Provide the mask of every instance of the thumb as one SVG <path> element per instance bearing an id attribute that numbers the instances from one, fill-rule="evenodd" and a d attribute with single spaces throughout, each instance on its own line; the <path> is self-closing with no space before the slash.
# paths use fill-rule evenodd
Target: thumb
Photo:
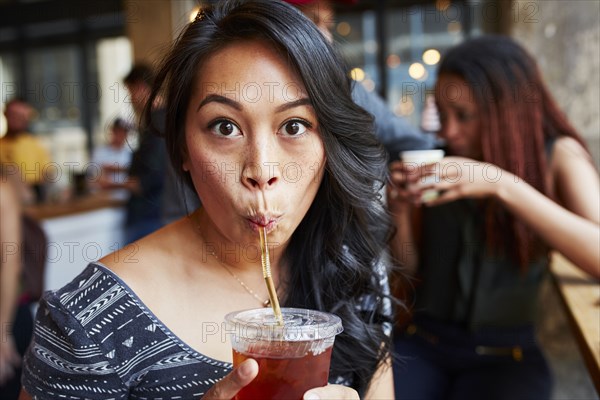
<path id="1" fill-rule="evenodd" d="M 253 359 L 247 359 L 238 366 L 231 372 L 213 386 L 202 398 L 204 400 L 231 399 L 244 387 L 250 383 L 258 374 L 258 363 Z"/>

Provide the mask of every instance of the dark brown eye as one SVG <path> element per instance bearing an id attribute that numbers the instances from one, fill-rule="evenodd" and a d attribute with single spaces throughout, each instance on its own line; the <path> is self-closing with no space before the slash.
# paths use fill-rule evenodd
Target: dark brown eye
<path id="1" fill-rule="evenodd" d="M 292 122 L 286 125 L 286 133 L 290 134 L 291 135 L 295 135 L 300 131 L 301 127 L 299 123 L 297 122 Z"/>
<path id="2" fill-rule="evenodd" d="M 225 136 L 229 136 L 233 134 L 235 130 L 235 125 L 230 122 L 223 122 L 219 124 L 218 129 L 219 133 Z"/>
<path id="3" fill-rule="evenodd" d="M 297 136 L 301 135 L 305 133 L 307 129 L 307 123 L 297 120 L 291 120 L 293 121 L 289 121 L 283 125 L 282 133 L 287 136 Z"/>
<path id="4" fill-rule="evenodd" d="M 225 119 L 221 119 L 213 122 L 208 126 L 209 130 L 215 135 L 222 137 L 235 137 L 242 136 L 242 133 L 239 127 L 233 122 L 229 120 Z"/>

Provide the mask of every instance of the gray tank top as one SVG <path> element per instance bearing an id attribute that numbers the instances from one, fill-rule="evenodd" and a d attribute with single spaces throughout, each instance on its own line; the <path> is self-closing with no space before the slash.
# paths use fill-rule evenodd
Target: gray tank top
<path id="1" fill-rule="evenodd" d="M 473 200 L 461 200 L 440 206 L 427 208 L 423 212 L 423 246 L 420 269 L 422 280 L 419 284 L 416 305 L 416 312 L 447 322 L 459 323 L 472 330 L 488 327 L 513 327 L 532 324 L 535 316 L 539 286 L 547 272 L 548 258 L 544 257 L 530 264 L 524 272 L 507 254 L 493 254 L 487 251 L 483 215 Z"/>
<path id="2" fill-rule="evenodd" d="M 423 209 L 423 224 L 420 269 L 422 279 L 418 288 L 415 312 L 446 322 L 458 323 L 473 331 L 489 327 L 515 327 L 533 324 L 536 315 L 539 286 L 548 275 L 549 255 L 545 255 L 530 263 L 524 271 L 509 255 L 500 252 L 492 253 L 486 244 L 485 227 L 485 216 L 475 200 L 465 199 L 435 207 L 427 207 Z M 548 161 L 550 159 L 557 137 L 545 139 L 545 153 Z"/>

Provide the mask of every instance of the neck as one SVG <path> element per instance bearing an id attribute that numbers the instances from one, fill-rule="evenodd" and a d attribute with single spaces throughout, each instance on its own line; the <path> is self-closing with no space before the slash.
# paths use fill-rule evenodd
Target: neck
<path id="1" fill-rule="evenodd" d="M 249 243 L 245 245 L 237 243 L 231 243 L 227 241 L 201 208 L 190 215 L 189 220 L 201 241 L 202 245 L 196 249 L 204 265 L 223 270 L 241 285 L 248 294 L 252 296 L 264 306 L 270 306 L 269 295 L 263 277 L 263 269 L 260 248 L 260 239 L 257 232 L 256 243 Z M 281 252 L 270 249 L 269 254 L 271 270 L 271 279 L 275 289 L 280 295 L 286 291 L 281 283 L 280 256 Z"/>
<path id="2" fill-rule="evenodd" d="M 201 260 L 205 260 L 214 255 L 219 261 L 234 271 L 237 271 L 242 274 L 246 271 L 255 272 L 257 268 L 261 268 L 261 262 L 260 239 L 258 231 L 255 236 L 255 240 L 246 243 L 232 242 L 222 234 L 202 207 L 191 214 L 190 219 L 202 242 L 200 249 Z M 275 280 L 278 275 L 283 250 L 278 247 L 276 248 L 269 246 L 269 253 L 271 265 L 271 269 Z"/>

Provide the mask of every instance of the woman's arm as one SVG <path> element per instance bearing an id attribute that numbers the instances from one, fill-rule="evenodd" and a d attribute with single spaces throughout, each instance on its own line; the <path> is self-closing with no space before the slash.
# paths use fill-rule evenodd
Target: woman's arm
<path id="1" fill-rule="evenodd" d="M 22 388 L 18 399 L 19 400 L 32 400 L 32 397 L 23 389 Z"/>
<path id="2" fill-rule="evenodd" d="M 413 223 L 415 208 L 412 203 L 411 194 L 406 188 L 408 183 L 410 171 L 406 171 L 402 162 L 394 162 L 390 164 L 390 177 L 391 181 L 387 188 L 387 205 L 395 227 L 395 232 L 389 243 L 390 252 L 395 264 L 400 265 L 407 274 L 414 275 L 416 272 L 418 264 L 418 254 Z"/>
<path id="3" fill-rule="evenodd" d="M 561 253 L 576 265 L 593 276 L 600 278 L 600 186 L 598 174 L 581 145 L 571 138 L 561 138 L 556 143 L 550 167 L 556 194 L 560 205 L 544 196 L 528 185 L 511 185 L 499 193 L 501 201 L 514 213 L 518 215 L 552 247 Z"/>
<path id="4" fill-rule="evenodd" d="M 478 198 L 491 196 L 500 200 L 505 207 L 526 224 L 550 246 L 561 253 L 580 268 L 596 277 L 600 277 L 600 195 L 598 175 L 582 148 L 572 139 L 562 139 L 557 141 L 550 171 L 554 180 L 562 206 L 553 201 L 516 176 L 493 165 L 457 157 L 448 157 L 443 160 L 442 176 L 441 182 L 430 186 L 446 192 L 437 199 L 428 203 L 431 206 L 466 197 Z M 452 163 L 460 168 L 445 168 Z"/>
<path id="5" fill-rule="evenodd" d="M 0 326 L 3 333 L 7 332 L 0 342 L 0 385 L 13 377 L 15 368 L 20 364 L 20 357 L 17 351 L 12 335 L 12 324 L 17 307 L 18 292 L 21 269 L 21 209 L 19 195 L 15 187 L 10 181 L 2 179 L 0 183 L 0 235 L 1 249 L 0 276 Z"/>
<path id="6" fill-rule="evenodd" d="M 364 399 L 384 400 L 387 399 L 394 399 L 395 397 L 393 375 L 391 356 L 377 370 L 370 384 Z"/>

